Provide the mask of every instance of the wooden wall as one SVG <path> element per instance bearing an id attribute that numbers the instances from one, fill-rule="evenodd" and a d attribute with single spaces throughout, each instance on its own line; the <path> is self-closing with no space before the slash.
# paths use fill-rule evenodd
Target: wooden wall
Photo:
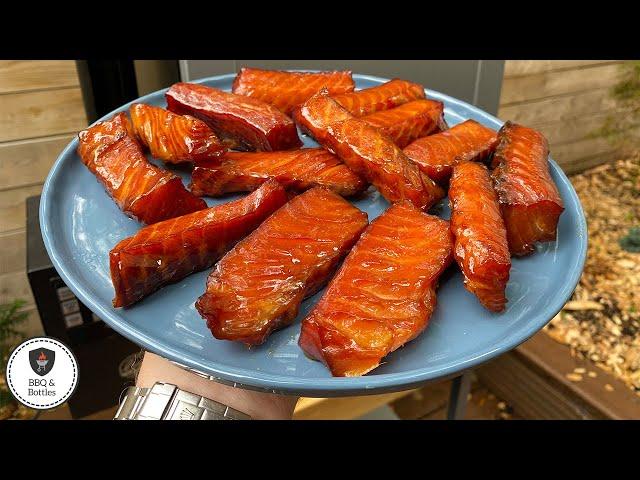
<path id="1" fill-rule="evenodd" d="M 28 328 L 29 333 L 38 333 L 41 329 L 26 274 L 25 198 L 39 194 L 48 171 L 59 153 L 77 131 L 85 127 L 87 123 L 78 78 L 74 61 L 0 61 L 0 304 L 18 297 L 28 301 L 27 310 L 31 313 Z"/>
<path id="2" fill-rule="evenodd" d="M 509 60 L 505 64 L 505 69 L 500 103 L 499 116 L 502 120 L 513 120 L 538 129 L 546 135 L 551 145 L 551 154 L 567 173 L 574 173 L 610 160 L 615 156 L 615 149 L 605 138 L 590 138 L 590 133 L 601 126 L 608 114 L 615 112 L 616 106 L 610 95 L 611 88 L 620 77 L 620 61 L 603 61 L 589 60 L 569 61 L 551 60 L 547 61 Z"/>

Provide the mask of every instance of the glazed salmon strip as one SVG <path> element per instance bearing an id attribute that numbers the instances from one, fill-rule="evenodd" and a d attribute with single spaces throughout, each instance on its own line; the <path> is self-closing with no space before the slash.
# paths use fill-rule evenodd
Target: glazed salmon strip
<path id="1" fill-rule="evenodd" d="M 427 209 L 444 196 L 444 191 L 425 174 L 383 133 L 360 118 L 355 118 L 334 100 L 323 90 L 307 101 L 295 115 L 296 122 L 304 130 L 312 135 L 323 146 L 335 154 L 354 172 L 375 186 L 386 199 L 392 203 L 406 199 L 421 209 Z"/>
<path id="2" fill-rule="evenodd" d="M 497 133 L 493 130 L 484 126 L 473 120 L 468 120 L 444 131 L 416 140 L 403 150 L 408 157 L 418 164 L 419 168 L 431 178 L 441 184 L 446 184 L 451 176 L 455 164 L 465 161 L 483 161 L 495 150 L 497 143 Z"/>
<path id="3" fill-rule="evenodd" d="M 367 123 L 377 128 L 389 137 L 398 147 L 403 148 L 415 140 L 447 128 L 443 115 L 444 106 L 442 102 L 430 100 L 415 100 L 389 110 L 385 110 L 361 117 Z"/>
<path id="4" fill-rule="evenodd" d="M 393 79 L 383 84 L 373 87 L 349 93 L 337 95 L 333 95 L 332 98 L 353 115 L 358 117 L 393 108 L 414 100 L 426 98 L 423 86 L 407 81 L 399 79 Z"/>
<path id="5" fill-rule="evenodd" d="M 262 101 L 249 97 L 226 92 L 200 84 L 176 83 L 165 93 L 168 109 L 174 113 L 196 117 L 206 123 L 226 145 L 232 148 L 243 150 L 268 151 L 285 150 L 299 148 L 302 144 L 298 136 L 295 125 L 292 120 L 276 108 Z"/>
<path id="6" fill-rule="evenodd" d="M 196 162 L 220 156 L 226 151 L 226 147 L 222 144 L 213 131 L 203 122 L 193 117 L 174 114 L 162 108 L 144 104 L 133 104 L 129 110 L 133 129 L 139 141 L 148 148 L 153 157 L 168 163 Z"/>
<path id="7" fill-rule="evenodd" d="M 241 241 L 217 263 L 207 281 L 206 291 L 196 302 L 197 309 L 216 338 L 239 341 L 249 345 L 262 344 L 273 330 L 289 325 L 295 318 L 302 300 L 322 288 L 340 261 L 351 248 L 367 225 L 367 215 L 336 194 L 323 187 L 315 187 L 294 198 L 272 215 L 250 235 Z"/>
<path id="8" fill-rule="evenodd" d="M 134 135 L 131 125 L 125 112 L 118 114 L 108 121 L 100 122 L 79 133 L 78 153 L 82 161 L 102 184 L 121 210 L 129 216 L 147 224 L 151 224 L 206 208 L 206 203 L 186 190 L 180 178 L 149 163 Z"/>
<path id="9" fill-rule="evenodd" d="M 110 265 L 112 281 L 115 290 L 114 307 L 126 307 L 138 301 L 164 285 L 175 282 L 193 273 L 210 267 L 239 240 L 256 228 L 262 221 L 287 202 L 285 189 L 274 180 L 265 183 L 257 190 L 244 198 L 144 227 L 134 235 L 118 243 L 110 252 Z"/>
<path id="10" fill-rule="evenodd" d="M 235 94 L 249 96 L 267 103 L 275 107 L 287 115 L 291 114 L 294 108 L 299 106 L 325 86 L 331 94 L 340 94 L 352 92 L 356 88 L 350 71 L 310 72 L 294 72 L 266 70 L 251 68 L 242 68 L 234 80 L 232 91 Z"/>
<path id="11" fill-rule="evenodd" d="M 221 160 L 202 162 L 196 165 L 192 172 L 191 192 L 197 195 L 219 196 L 231 192 L 253 191 L 270 178 L 274 178 L 288 190 L 302 192 L 314 186 L 324 186 L 336 193 L 345 197 L 357 194 L 366 189 L 368 184 L 352 171 L 333 154 L 322 148 L 275 152 L 230 152 Z"/>
<path id="12" fill-rule="evenodd" d="M 538 131 L 508 121 L 500 130 L 498 136 L 498 144 L 493 160 L 493 177 L 507 231 L 507 236 L 511 253 L 518 256 L 527 255 L 534 251 L 534 243 L 555 240 L 559 218 L 564 209 L 563 203 L 558 190 L 549 172 L 548 159 L 549 150 L 546 138 Z"/>
<path id="13" fill-rule="evenodd" d="M 478 298 L 484 307 L 495 312 L 504 311 L 506 302 L 505 290 L 509 277 L 511 263 L 506 230 L 495 191 L 489 173 L 484 165 L 473 162 L 463 162 L 454 167 L 448 195 L 451 209 L 451 229 L 455 239 L 454 257 L 463 274 L 465 287 Z"/>
<path id="14" fill-rule="evenodd" d="M 360 376 L 376 368 L 385 356 L 416 337 L 425 329 L 436 306 L 436 287 L 439 276 L 452 261 L 453 241 L 448 222 L 420 211 L 407 201 L 394 205 L 372 222 L 345 260 L 317 305 L 303 321 L 299 344 L 306 354 L 325 363 L 334 376 Z"/>

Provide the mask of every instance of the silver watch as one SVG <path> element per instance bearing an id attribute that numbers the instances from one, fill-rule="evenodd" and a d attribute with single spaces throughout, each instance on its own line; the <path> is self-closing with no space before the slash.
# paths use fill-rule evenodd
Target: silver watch
<path id="1" fill-rule="evenodd" d="M 156 382 L 152 388 L 128 387 L 113 420 L 251 420 L 250 416 L 223 404 L 192 393 L 186 392 L 171 384 Z"/>

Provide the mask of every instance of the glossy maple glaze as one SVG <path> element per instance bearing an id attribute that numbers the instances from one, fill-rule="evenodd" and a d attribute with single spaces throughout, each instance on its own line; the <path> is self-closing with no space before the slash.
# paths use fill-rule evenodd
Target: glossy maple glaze
<path id="1" fill-rule="evenodd" d="M 393 79 L 381 85 L 349 93 L 334 95 L 331 97 L 353 115 L 358 117 L 393 108 L 413 100 L 422 99 L 426 97 L 423 86 L 409 81 L 398 79 Z"/>
<path id="2" fill-rule="evenodd" d="M 556 185 L 550 175 L 548 160 L 549 149 L 547 140 L 539 131 L 507 121 L 500 130 L 498 136 L 498 143 L 492 164 L 495 168 L 492 174 L 496 191 L 498 195 L 506 227 L 510 250 L 513 255 L 526 255 L 533 252 L 535 242 L 555 241 L 558 221 L 564 207 Z"/>
<path id="3" fill-rule="evenodd" d="M 385 356 L 416 337 L 425 329 L 436 306 L 436 289 L 438 278 L 452 261 L 453 241 L 448 222 L 420 211 L 407 201 L 394 205 L 372 222 L 351 251 L 316 306 L 303 321 L 299 344 L 306 354 L 325 363 L 334 376 L 361 376 L 377 367 Z"/>
<path id="4" fill-rule="evenodd" d="M 308 132 L 322 145 L 334 153 L 353 171 L 374 185 L 386 199 L 392 203 L 407 199 L 420 209 L 427 209 L 437 201 L 444 197 L 444 191 L 425 174 L 396 146 L 390 138 L 360 118 L 355 118 L 328 95 L 326 91 L 321 91 L 310 99 L 296 112 L 295 119 L 304 131 Z"/>
<path id="5" fill-rule="evenodd" d="M 206 291 L 196 302 L 197 309 L 216 338 L 239 341 L 249 345 L 262 344 L 272 331 L 290 324 L 295 318 L 302 300 L 322 288 L 339 263 L 356 241 L 367 224 L 367 215 L 336 194 L 323 187 L 315 187 L 295 197 L 271 216 L 251 234 L 239 243 L 217 263 L 207 281 Z"/>
<path id="6" fill-rule="evenodd" d="M 506 230 L 498 201 L 489 172 L 484 165 L 473 162 L 463 162 L 454 167 L 448 194 L 451 211 L 451 229 L 455 239 L 454 256 L 463 274 L 465 287 L 474 294 L 487 309 L 497 312 L 503 311 L 506 303 L 505 289 L 508 281 L 511 262 Z"/>
<path id="7" fill-rule="evenodd" d="M 119 242 L 110 252 L 110 272 L 115 291 L 114 307 L 127 307 L 165 285 L 179 280 L 194 272 L 208 268 L 237 242 L 257 227 L 262 221 L 287 202 L 285 189 L 274 180 L 265 183 L 257 190 L 244 198 L 144 227 L 134 235 Z"/>
<path id="8" fill-rule="evenodd" d="M 131 123 L 137 138 L 142 144 L 148 148 L 153 157 L 168 163 L 195 162 L 217 157 L 225 153 L 226 148 L 220 141 L 210 127 L 200 120 L 186 115 L 178 115 L 161 108 L 144 104 L 133 104 L 130 108 Z"/>
<path id="9" fill-rule="evenodd" d="M 201 162 L 194 167 L 192 174 L 191 192 L 197 195 L 218 196 L 228 193 L 254 190 L 270 178 L 274 178 L 288 190 L 302 192 L 314 186 L 324 186 L 341 196 L 350 196 L 361 192 L 367 188 L 368 183 L 354 173 L 337 157 L 323 148 L 310 148 L 298 150 L 273 152 L 230 152 L 220 160 Z"/>
<path id="10" fill-rule="evenodd" d="M 180 178 L 148 162 L 139 143 L 134 139 L 132 127 L 125 113 L 123 111 L 107 121 L 98 123 L 78 134 L 79 141 L 77 151 L 82 161 L 103 185 L 109 194 L 124 213 L 146 224 L 150 224 L 206 208 L 206 203 L 186 190 Z"/>
<path id="11" fill-rule="evenodd" d="M 415 100 L 389 110 L 385 110 L 361 117 L 362 120 L 375 127 L 391 138 L 398 147 L 403 148 L 415 140 L 439 131 L 444 125 L 443 111 L 444 107 L 442 102 L 430 100 Z"/>
<path id="12" fill-rule="evenodd" d="M 403 150 L 406 155 L 418 164 L 419 168 L 431 178 L 441 184 L 446 184 L 452 173 L 455 163 L 466 161 L 483 161 L 494 151 L 497 144 L 497 132 L 473 120 L 467 120 L 445 131 L 421 138 L 414 141 Z"/>
<path id="13" fill-rule="evenodd" d="M 177 113 L 191 115 L 203 121 L 231 148 L 246 150 L 268 151 L 285 150 L 301 147 L 302 143 L 298 136 L 295 125 L 291 119 L 276 108 L 262 101 L 249 97 L 226 92 L 200 84 L 176 83 L 164 94 L 170 111 Z"/>
<path id="14" fill-rule="evenodd" d="M 331 94 L 340 94 L 352 92 L 356 88 L 350 71 L 304 72 L 294 72 L 258 69 L 254 68 L 242 68 L 234 80 L 232 88 L 232 93 L 252 97 L 274 106 L 287 115 L 291 114 L 294 108 L 299 106 L 325 86 Z"/>

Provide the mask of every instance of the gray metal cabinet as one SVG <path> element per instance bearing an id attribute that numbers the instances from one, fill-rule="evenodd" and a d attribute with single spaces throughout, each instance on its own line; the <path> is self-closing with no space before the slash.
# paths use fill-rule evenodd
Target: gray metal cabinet
<path id="1" fill-rule="evenodd" d="M 493 114 L 497 114 L 505 61 L 497 60 L 290 60 L 179 60 L 180 72 L 183 81 L 238 71 L 240 67 L 247 66 L 271 69 L 294 69 L 351 70 L 357 73 L 370 74 L 390 78 L 397 77 L 421 83 L 427 87 L 456 97 L 476 105 Z"/>

